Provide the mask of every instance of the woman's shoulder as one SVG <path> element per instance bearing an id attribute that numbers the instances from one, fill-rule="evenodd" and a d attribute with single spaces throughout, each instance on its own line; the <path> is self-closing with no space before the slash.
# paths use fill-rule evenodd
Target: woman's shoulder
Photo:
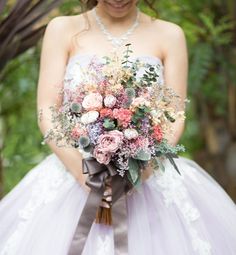
<path id="1" fill-rule="evenodd" d="M 84 22 L 84 18 L 82 14 L 78 14 L 80 15 L 61 16 L 57 16 L 51 19 L 48 24 L 47 27 L 52 27 L 53 29 L 60 30 L 65 30 L 68 32 L 69 32 L 68 29 L 71 30 L 72 30 L 76 28 L 77 30 L 79 26 L 83 25 L 82 23 Z"/>
<path id="2" fill-rule="evenodd" d="M 179 25 L 175 23 L 163 19 L 155 18 L 156 19 L 149 17 L 151 16 L 145 16 L 150 18 L 149 19 L 150 23 L 149 21 L 150 26 L 149 27 L 153 35 L 156 35 L 159 39 L 160 37 L 170 40 L 174 39 L 173 40 L 181 38 L 185 36 L 184 33 L 183 28 Z"/>

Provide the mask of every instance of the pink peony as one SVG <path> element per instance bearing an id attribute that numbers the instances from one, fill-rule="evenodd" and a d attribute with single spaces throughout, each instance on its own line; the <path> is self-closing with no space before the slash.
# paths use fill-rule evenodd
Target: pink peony
<path id="1" fill-rule="evenodd" d="M 84 109 L 89 111 L 92 110 L 100 110 L 102 108 L 103 104 L 103 100 L 102 96 L 98 93 L 91 93 L 84 97 L 82 104 L 82 105 Z"/>
<path id="2" fill-rule="evenodd" d="M 100 150 L 101 150 L 105 153 L 112 153 L 116 152 L 119 147 L 120 146 L 122 142 L 124 137 L 122 132 L 121 132 L 117 130 L 113 130 L 99 136 L 98 141 L 98 146 Z"/>
<path id="3" fill-rule="evenodd" d="M 107 164 L 105 165 L 109 164 L 111 158 L 111 154 L 108 153 L 103 151 L 103 150 L 98 147 L 95 147 L 94 152 L 93 150 L 93 154 L 97 161 L 102 164 Z"/>
<path id="4" fill-rule="evenodd" d="M 123 126 L 123 127 L 127 127 L 131 121 L 132 117 L 132 111 L 128 109 L 121 108 L 119 109 L 115 108 L 113 111 L 113 116 L 118 120 L 119 124 Z"/>

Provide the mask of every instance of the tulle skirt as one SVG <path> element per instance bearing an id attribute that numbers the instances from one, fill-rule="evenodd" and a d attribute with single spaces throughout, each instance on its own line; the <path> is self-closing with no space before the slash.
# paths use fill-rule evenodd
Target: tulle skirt
<path id="1" fill-rule="evenodd" d="M 178 175 L 169 162 L 165 162 L 165 172 L 157 172 L 151 176 L 132 193 L 125 196 L 128 216 L 128 255 L 236 255 L 236 206 L 220 186 L 198 165 L 193 161 L 180 157 L 176 162 L 182 174 Z M 69 251 L 79 219 L 88 195 L 71 174 L 67 171 L 62 163 L 55 154 L 51 154 L 27 174 L 0 202 L 0 255 L 67 255 Z M 102 225 L 93 223 L 82 255 L 126 255 L 115 253 L 113 227 Z"/>

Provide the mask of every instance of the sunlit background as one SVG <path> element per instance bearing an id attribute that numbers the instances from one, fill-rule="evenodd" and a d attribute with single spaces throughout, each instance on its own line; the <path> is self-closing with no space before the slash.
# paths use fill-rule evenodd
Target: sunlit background
<path id="1" fill-rule="evenodd" d="M 147 13 L 162 19 L 178 23 L 184 30 L 187 38 L 189 53 L 189 97 L 191 101 L 188 106 L 186 130 L 180 142 L 185 145 L 186 149 L 184 156 L 194 159 L 210 173 L 224 188 L 236 202 L 236 62 L 236 28 L 235 24 L 236 12 L 236 0 L 160 0 L 154 1 L 148 0 L 151 4 L 140 2 L 140 8 Z M 25 174 L 50 153 L 49 149 L 41 144 L 42 136 L 37 125 L 36 106 L 36 94 L 40 55 L 41 41 L 45 25 L 54 16 L 78 14 L 81 10 L 79 1 L 73 0 L 63 1 L 51 0 L 36 1 L 32 0 L 18 1 L 8 1 L 0 0 L 0 156 L 0 198 L 7 193 L 22 179 Z"/>

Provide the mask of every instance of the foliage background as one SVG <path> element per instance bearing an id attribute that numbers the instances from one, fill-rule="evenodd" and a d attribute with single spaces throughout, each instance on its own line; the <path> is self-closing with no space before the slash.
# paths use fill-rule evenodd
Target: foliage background
<path id="1" fill-rule="evenodd" d="M 216 178 L 231 196 L 236 199 L 236 121 L 236 76 L 235 72 L 236 32 L 235 26 L 236 6 L 233 0 L 200 0 L 196 1 L 184 0 L 160 0 L 154 2 L 151 9 L 148 4 L 141 1 L 140 8 L 147 13 L 178 24 L 184 29 L 188 43 L 190 67 L 189 72 L 189 97 L 191 101 L 188 107 L 186 129 L 181 141 L 188 149 L 184 156 L 194 159 Z M 31 169 L 50 153 L 49 149 L 41 144 L 42 137 L 37 126 L 36 107 L 36 95 L 41 43 L 41 39 L 37 45 L 9 62 L 1 73 L 0 88 L 0 123 L 1 137 L 0 141 L 3 145 L 2 157 L 3 161 L 3 195 L 9 192 L 25 175 Z M 80 10 L 77 0 L 63 1 L 60 6 L 51 13 L 43 22 L 47 23 L 53 16 L 77 14 Z"/>

